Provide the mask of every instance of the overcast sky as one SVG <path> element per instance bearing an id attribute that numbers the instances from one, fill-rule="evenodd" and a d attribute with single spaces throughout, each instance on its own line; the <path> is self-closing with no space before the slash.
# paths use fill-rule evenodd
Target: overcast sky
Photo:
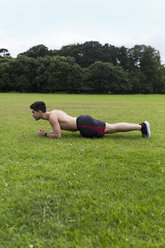
<path id="1" fill-rule="evenodd" d="M 160 52 L 162 63 L 165 63 L 165 0 L 0 0 L 0 48 L 7 48 L 12 56 L 16 57 L 19 53 L 24 52 L 35 45 L 43 44 L 50 49 L 59 49 L 64 45 L 79 43 L 83 43 L 86 41 L 98 41 L 102 44 L 108 43 L 112 45 L 119 46 L 123 45 L 129 48 L 137 44 L 150 45 Z"/>

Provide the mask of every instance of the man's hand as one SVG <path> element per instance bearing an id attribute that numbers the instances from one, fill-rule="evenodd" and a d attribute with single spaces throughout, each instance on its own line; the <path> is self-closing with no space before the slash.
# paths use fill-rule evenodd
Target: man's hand
<path id="1" fill-rule="evenodd" d="M 40 129 L 38 133 L 39 136 L 44 136 L 46 132 L 42 129 Z"/>

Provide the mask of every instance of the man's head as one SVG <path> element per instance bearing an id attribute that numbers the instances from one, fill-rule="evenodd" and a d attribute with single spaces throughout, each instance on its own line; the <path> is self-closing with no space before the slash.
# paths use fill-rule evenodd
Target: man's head
<path id="1" fill-rule="evenodd" d="M 46 106 L 44 102 L 42 101 L 39 101 L 35 102 L 29 107 L 35 111 L 39 111 L 40 109 L 44 114 L 46 111 Z"/>
<path id="2" fill-rule="evenodd" d="M 46 107 L 45 103 L 41 101 L 36 101 L 38 102 L 34 102 L 30 107 L 32 109 L 33 117 L 37 120 L 39 120 L 41 118 L 41 114 L 46 112 Z"/>

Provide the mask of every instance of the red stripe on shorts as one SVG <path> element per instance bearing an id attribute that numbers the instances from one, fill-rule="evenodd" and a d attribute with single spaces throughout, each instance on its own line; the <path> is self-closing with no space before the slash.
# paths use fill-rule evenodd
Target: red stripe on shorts
<path id="1" fill-rule="evenodd" d="M 79 127 L 91 129 L 94 129 L 102 133 L 103 135 L 104 133 L 105 127 L 96 127 L 90 126 L 80 125 L 76 125 Z"/>

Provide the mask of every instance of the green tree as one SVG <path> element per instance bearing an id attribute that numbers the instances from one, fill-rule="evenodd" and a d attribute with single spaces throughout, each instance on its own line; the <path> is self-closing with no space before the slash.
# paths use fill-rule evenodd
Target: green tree
<path id="1" fill-rule="evenodd" d="M 128 71 L 129 69 L 129 59 L 128 52 L 128 48 L 127 48 L 123 46 L 119 47 L 121 48 L 118 48 L 117 58 L 118 62 L 118 66 L 119 64 L 123 70 Z"/>
<path id="2" fill-rule="evenodd" d="M 89 81 L 90 87 L 93 92 L 100 93 L 127 93 L 131 91 L 131 86 L 128 73 L 122 70 L 119 66 L 115 66 L 110 63 L 97 61 L 93 64 L 89 66 L 89 74 L 90 72 Z"/>
<path id="3" fill-rule="evenodd" d="M 161 65 L 160 69 L 161 73 L 161 77 L 162 81 L 161 82 L 161 86 L 159 90 L 159 93 L 164 94 L 165 94 L 165 66 L 163 65 Z"/>
<path id="4" fill-rule="evenodd" d="M 33 57 L 33 58 L 42 57 L 49 55 L 49 52 L 47 47 L 42 44 L 40 45 L 34 46 L 25 52 L 24 53 L 20 53 L 18 56 L 18 57 L 22 56 Z"/>
<path id="5" fill-rule="evenodd" d="M 1 48 L 0 51 L 0 58 L 10 57 L 10 54 L 8 50 L 4 48 Z"/>
<path id="6" fill-rule="evenodd" d="M 101 53 L 101 55 L 99 59 L 95 59 L 103 62 L 108 62 L 113 64 L 114 65 L 119 65 L 119 48 L 116 47 L 107 43 L 106 44 L 102 46 Z"/>
<path id="7" fill-rule="evenodd" d="M 56 57 L 52 57 L 50 61 L 50 65 L 48 68 L 48 79 L 47 90 L 50 92 L 64 91 L 65 92 L 78 92 L 81 86 L 82 76 L 82 70 L 80 66 L 76 64 L 74 64 L 72 60 L 69 58 L 64 57 L 60 56 L 54 56 Z"/>
<path id="8" fill-rule="evenodd" d="M 37 92 L 45 92 L 43 93 L 49 92 L 48 81 L 49 74 L 48 69 L 50 65 L 51 61 L 51 57 L 47 56 L 43 57 L 38 57 L 37 60 L 37 65 L 38 65 L 36 69 L 36 75 L 35 79 L 36 89 Z"/>
<path id="9" fill-rule="evenodd" d="M 36 70 L 38 66 L 37 64 L 37 60 L 36 59 L 24 56 L 20 56 L 22 57 L 19 57 L 10 63 L 10 71 L 9 71 L 11 76 L 12 82 L 16 91 L 27 92 L 36 92 L 36 86 L 35 82 Z"/>
<path id="10" fill-rule="evenodd" d="M 161 86 L 162 82 L 161 73 L 160 66 L 161 68 L 160 56 L 159 52 L 153 48 L 149 46 L 141 45 L 137 45 L 132 48 L 128 50 L 129 62 L 129 70 L 133 87 L 133 92 L 136 93 L 146 93 L 144 94 L 153 93 L 159 93 L 160 91 Z"/>
<path id="11" fill-rule="evenodd" d="M 6 63 L 6 61 L 2 63 L 0 63 L 0 91 L 3 92 L 13 91 L 14 89 L 12 82 L 12 80 L 10 70 L 10 63 L 8 60 Z"/>
<path id="12" fill-rule="evenodd" d="M 109 62 L 115 65 L 119 64 L 118 63 L 118 59 L 117 59 L 119 51 L 118 50 L 116 47 L 108 44 L 102 45 L 99 42 L 95 41 L 89 41 L 82 44 L 76 44 L 65 46 L 64 46 L 57 52 L 56 50 L 55 53 L 61 56 L 66 56 L 64 57 L 70 56 L 75 58 L 76 63 L 78 63 L 82 68 L 87 67 L 92 64 L 96 61 Z"/>

